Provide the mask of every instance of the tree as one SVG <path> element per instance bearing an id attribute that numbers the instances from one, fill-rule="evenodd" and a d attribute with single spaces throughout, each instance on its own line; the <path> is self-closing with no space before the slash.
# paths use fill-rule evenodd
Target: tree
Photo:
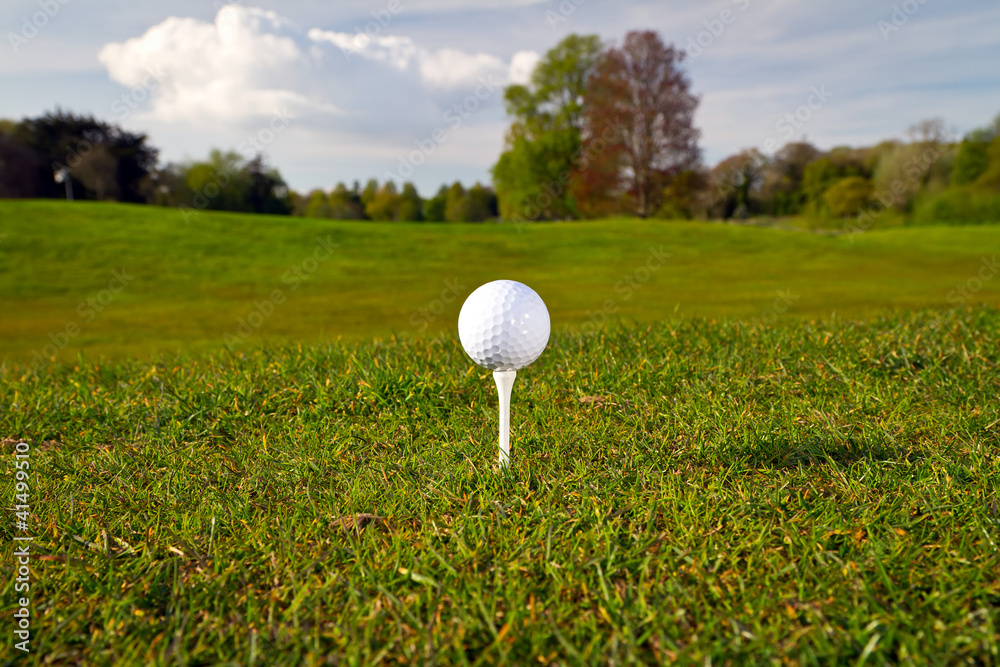
<path id="1" fill-rule="evenodd" d="M 363 210 L 365 210 L 367 216 L 367 206 L 374 200 L 379 188 L 377 180 L 371 177 L 367 182 L 360 195 L 360 200 Z"/>
<path id="2" fill-rule="evenodd" d="M 761 209 L 772 215 L 793 215 L 800 212 L 805 202 L 805 194 L 803 190 L 804 173 L 807 166 L 821 156 L 821 151 L 811 144 L 803 141 L 789 143 L 777 151 L 764 170 L 759 196 Z"/>
<path id="3" fill-rule="evenodd" d="M 715 200 L 712 207 L 717 215 L 726 219 L 734 217 L 745 218 L 751 211 L 751 193 L 758 190 L 763 181 L 764 170 L 768 163 L 767 159 L 758 149 L 746 149 L 721 161 L 710 173 L 715 187 Z"/>
<path id="4" fill-rule="evenodd" d="M 585 169 L 596 164 L 599 172 L 613 176 L 604 186 L 609 192 L 626 192 L 633 212 L 641 217 L 649 216 L 661 206 L 664 186 L 676 175 L 697 165 L 701 156 L 697 143 L 699 132 L 693 127 L 693 115 L 699 99 L 690 92 L 690 81 L 681 69 L 684 53 L 664 43 L 654 31 L 633 31 L 628 33 L 621 48 L 611 48 L 602 55 L 589 82 L 584 107 L 584 140 Z"/>
<path id="5" fill-rule="evenodd" d="M 390 221 L 396 219 L 396 213 L 398 204 L 399 196 L 397 188 L 394 182 L 390 180 L 378 189 L 374 195 L 370 197 L 368 201 L 365 205 L 365 214 L 369 219 L 377 221 Z"/>
<path id="6" fill-rule="evenodd" d="M 395 216 L 396 221 L 419 221 L 423 220 L 423 201 L 420 197 L 414 184 L 406 181 L 398 198 Z"/>
<path id="7" fill-rule="evenodd" d="M 116 176 L 117 162 L 105 145 L 99 145 L 87 153 L 86 157 L 81 159 L 77 166 L 71 173 L 91 192 L 98 201 L 117 198 L 119 191 Z"/>
<path id="8" fill-rule="evenodd" d="M 128 132 L 117 126 L 98 120 L 92 116 L 77 115 L 57 109 L 37 118 L 26 119 L 14 127 L 12 137 L 34 155 L 34 171 L 32 178 L 41 197 L 64 198 L 63 187 L 53 181 L 54 170 L 68 167 L 77 198 L 95 198 L 98 194 L 81 181 L 76 172 L 91 155 L 104 153 L 83 170 L 89 171 L 87 178 L 94 185 L 99 183 L 105 193 L 113 191 L 120 201 L 144 203 L 152 196 L 150 176 L 157 164 L 158 150 L 147 144 L 147 135 Z M 99 176 L 94 170 L 98 167 L 108 173 Z"/>
<path id="9" fill-rule="evenodd" d="M 193 195 L 190 205 L 197 209 L 232 211 L 249 211 L 248 195 L 251 180 L 243 157 L 235 151 L 223 151 L 219 149 L 212 149 L 207 161 L 194 163 L 187 166 L 185 180 Z"/>
<path id="10" fill-rule="evenodd" d="M 11 121 L 4 120 L 0 126 L 0 198 L 17 198 L 38 197 L 42 195 L 43 189 L 37 177 L 40 172 L 38 159 L 33 151 L 16 138 L 17 124 Z"/>
<path id="11" fill-rule="evenodd" d="M 989 166 L 989 147 L 995 136 L 990 128 L 976 129 L 965 137 L 958 148 L 952 172 L 951 181 L 952 185 L 964 185 L 971 184 L 983 174 Z"/>
<path id="12" fill-rule="evenodd" d="M 583 36 L 571 34 L 549 51 L 535 67 L 529 85 L 512 85 L 505 90 L 505 109 L 514 120 L 505 138 L 505 149 L 492 171 L 500 213 L 504 219 L 516 218 L 533 220 L 575 217 L 576 208 L 568 187 L 578 163 L 581 144 L 582 112 L 588 77 L 601 51 L 601 44 L 597 35 Z"/>
<path id="13" fill-rule="evenodd" d="M 704 169 L 693 169 L 681 172 L 668 183 L 664 190 L 662 204 L 655 216 L 659 218 L 670 219 L 693 219 L 697 217 L 702 217 L 706 214 L 705 195 L 709 190 L 710 176 Z"/>
<path id="14" fill-rule="evenodd" d="M 329 196 L 328 202 L 331 210 L 331 217 L 335 219 L 348 220 L 359 220 L 364 219 L 364 211 L 357 183 L 353 189 L 349 190 L 344 183 L 339 182 Z"/>
<path id="15" fill-rule="evenodd" d="M 277 169 L 272 168 L 267 165 L 262 155 L 258 154 L 246 164 L 244 168 L 247 173 L 248 179 L 247 190 L 245 198 L 247 208 L 250 212 L 267 214 L 288 215 L 293 208 L 289 197 L 289 189 Z"/>
<path id="16" fill-rule="evenodd" d="M 484 186 L 477 181 L 468 191 L 466 196 L 467 200 L 465 212 L 465 220 L 469 222 L 483 222 L 497 215 L 497 203 L 495 194 L 492 189 Z"/>
<path id="17" fill-rule="evenodd" d="M 989 189 L 995 192 L 1000 190 L 1000 132 L 998 136 L 992 140 L 987 150 L 989 161 L 988 165 L 984 172 L 977 178 L 974 184 L 978 188 Z M 998 117 L 998 124 L 1000 124 L 1000 117 Z"/>
<path id="18" fill-rule="evenodd" d="M 456 181 L 448 190 L 446 194 L 444 218 L 446 222 L 465 222 L 467 219 L 467 199 L 466 192 L 463 186 L 460 182 Z"/>
<path id="19" fill-rule="evenodd" d="M 858 176 L 851 176 L 842 179 L 829 188 L 824 195 L 825 202 L 831 214 L 838 217 L 849 217 L 855 215 L 872 200 L 873 186 L 869 179 Z"/>
<path id="20" fill-rule="evenodd" d="M 951 179 L 948 173 L 948 165 L 955 153 L 953 145 L 944 138 L 942 121 L 936 119 L 920 123 L 910 128 L 908 132 L 915 141 L 908 144 L 896 144 L 881 154 L 872 178 L 877 198 L 886 205 L 890 205 L 902 211 L 908 211 L 919 194 L 931 183 L 936 187 L 944 187 Z"/>
<path id="21" fill-rule="evenodd" d="M 867 165 L 867 156 L 864 151 L 844 146 L 833 149 L 828 153 L 808 164 L 803 172 L 802 189 L 808 202 L 816 213 L 821 212 L 826 206 L 825 194 L 827 190 L 842 179 L 852 176 L 870 177 Z"/>
<path id="22" fill-rule="evenodd" d="M 319 189 L 315 189 L 308 194 L 306 204 L 303 213 L 305 217 L 321 219 L 326 218 L 332 218 L 332 210 L 329 204 L 327 196 L 323 190 Z"/>
<path id="23" fill-rule="evenodd" d="M 182 164 L 169 164 L 150 176 L 150 201 L 158 205 L 187 207 L 196 210 L 217 210 L 284 215 L 291 214 L 315 217 L 329 217 L 329 213 L 322 205 L 323 191 L 314 191 L 301 198 L 290 191 L 277 169 L 268 166 L 262 154 L 248 160 L 237 152 L 212 149 L 207 160 Z"/>
<path id="24" fill-rule="evenodd" d="M 447 185 L 442 185 L 433 197 L 425 201 L 424 206 L 424 217 L 426 221 L 445 222 L 446 205 L 449 188 Z"/>

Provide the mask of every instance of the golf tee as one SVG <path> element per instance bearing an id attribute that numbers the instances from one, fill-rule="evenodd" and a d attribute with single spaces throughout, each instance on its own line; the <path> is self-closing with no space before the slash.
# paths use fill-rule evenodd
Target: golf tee
<path id="1" fill-rule="evenodd" d="M 499 463 L 501 468 L 509 467 L 510 453 L 509 439 L 510 421 L 510 400 L 512 388 L 517 372 L 513 370 L 498 370 L 493 373 L 499 396 Z"/>

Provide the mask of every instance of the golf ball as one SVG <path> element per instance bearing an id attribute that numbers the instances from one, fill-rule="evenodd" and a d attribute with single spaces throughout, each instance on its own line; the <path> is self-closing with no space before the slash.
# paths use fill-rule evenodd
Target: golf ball
<path id="1" fill-rule="evenodd" d="M 498 280 L 482 285 L 470 294 L 462 306 L 458 320 L 459 336 L 465 350 L 476 363 L 491 370 L 518 370 L 532 363 L 546 347 L 550 332 L 550 319 L 545 304 L 536 292 L 524 284 L 509 280 Z"/>

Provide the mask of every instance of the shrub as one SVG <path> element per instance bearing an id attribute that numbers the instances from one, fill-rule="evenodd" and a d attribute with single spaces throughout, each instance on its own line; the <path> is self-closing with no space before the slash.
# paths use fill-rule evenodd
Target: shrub
<path id="1" fill-rule="evenodd" d="M 914 210 L 914 221 L 918 223 L 979 224 L 1000 222 L 1000 193 L 979 191 L 968 187 L 950 189 L 935 195 L 925 196 L 918 201 Z"/>
<path id="2" fill-rule="evenodd" d="M 856 215 L 871 199 L 873 188 L 871 181 L 859 176 L 851 176 L 839 180 L 824 193 L 824 200 L 831 214 L 838 217 L 846 217 Z"/>

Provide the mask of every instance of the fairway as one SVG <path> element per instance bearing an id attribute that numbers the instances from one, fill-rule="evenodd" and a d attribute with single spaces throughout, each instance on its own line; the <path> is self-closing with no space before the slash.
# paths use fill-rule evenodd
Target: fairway
<path id="1" fill-rule="evenodd" d="M 49 201 L 1 201 L 0 212 L 0 357 L 10 360 L 72 360 L 79 351 L 114 358 L 186 351 L 247 350 L 271 343 L 423 336 L 454 330 L 462 299 L 478 285 L 497 278 L 518 280 L 534 287 L 549 306 L 555 330 L 592 329 L 608 320 L 651 324 L 671 317 L 736 318 L 770 324 L 780 320 L 855 317 L 916 308 L 943 308 L 1000 302 L 1000 284 L 992 258 L 1000 252 L 1000 232 L 994 226 L 897 228 L 842 237 L 719 224 L 628 219 L 517 225 L 465 225 L 331 221 L 204 212 L 187 221 L 179 210 L 147 206 Z"/>

